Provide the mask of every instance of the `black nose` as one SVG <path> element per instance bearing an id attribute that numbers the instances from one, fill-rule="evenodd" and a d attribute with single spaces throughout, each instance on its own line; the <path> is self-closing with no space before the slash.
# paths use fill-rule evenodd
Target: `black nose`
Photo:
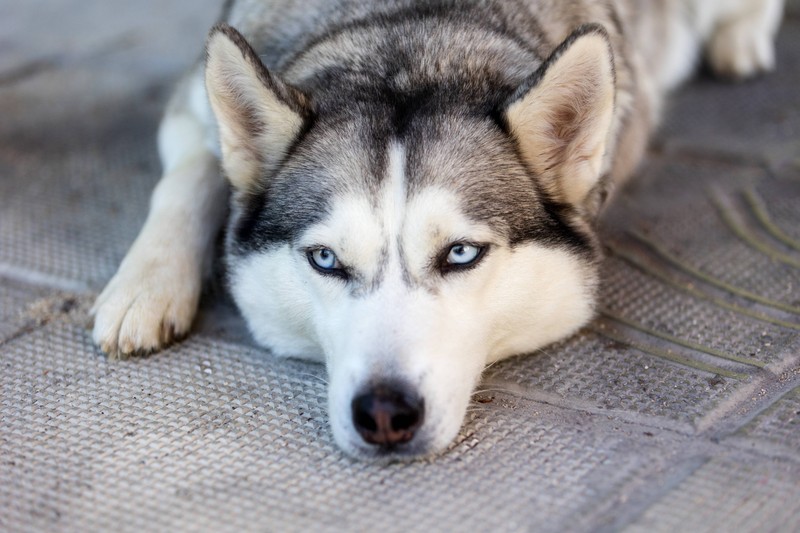
<path id="1" fill-rule="evenodd" d="M 387 448 L 410 441 L 414 436 L 415 432 L 422 424 L 424 417 L 424 403 L 420 398 L 408 393 L 406 388 L 396 385 L 380 384 L 373 387 L 365 393 L 358 396 L 352 401 L 352 413 L 354 425 L 361 436 L 367 443 L 374 444 Z"/>

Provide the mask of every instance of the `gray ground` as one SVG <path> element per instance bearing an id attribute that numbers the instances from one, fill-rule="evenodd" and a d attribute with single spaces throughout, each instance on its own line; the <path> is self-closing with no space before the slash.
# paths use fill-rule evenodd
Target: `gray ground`
<path id="1" fill-rule="evenodd" d="M 796 1 L 779 39 L 778 73 L 750 83 L 729 86 L 704 77 L 677 94 L 646 165 L 606 218 L 605 288 L 600 318 L 578 335 L 539 353 L 492 366 L 460 435 L 448 453 L 432 461 L 379 467 L 348 460 L 333 444 L 326 424 L 324 371 L 315 365 L 275 360 L 248 340 L 236 315 L 220 296 L 208 298 L 196 335 L 160 355 L 123 362 L 109 362 L 90 342 L 86 309 L 94 294 L 113 272 L 141 224 L 159 167 L 152 139 L 170 83 L 197 54 L 217 1 L 0 0 L 0 395 L 0 531 L 128 531 L 453 530 L 540 531 L 800 531 L 800 155 L 800 2 Z"/>

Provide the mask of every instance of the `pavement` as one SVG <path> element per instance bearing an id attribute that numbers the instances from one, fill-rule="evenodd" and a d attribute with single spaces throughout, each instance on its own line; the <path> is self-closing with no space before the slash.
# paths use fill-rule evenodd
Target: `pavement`
<path id="1" fill-rule="evenodd" d="M 209 289 L 194 333 L 185 341 L 149 358 L 110 362 L 90 341 L 88 307 L 114 271 L 144 220 L 149 195 L 160 173 L 153 136 L 171 84 L 195 58 L 218 8 L 216 1 L 0 0 L 0 303 L 0 531 L 56 531 L 629 531 L 800 531 L 800 90 L 800 1 L 792 1 L 778 43 L 778 72 L 752 82 L 726 85 L 704 74 L 674 96 L 645 165 L 604 217 L 603 232 L 607 249 L 600 314 L 593 323 L 569 340 L 490 367 L 459 436 L 447 452 L 431 460 L 381 466 L 351 460 L 336 448 L 327 426 L 325 372 L 319 365 L 277 359 L 253 344 L 220 288 Z"/>

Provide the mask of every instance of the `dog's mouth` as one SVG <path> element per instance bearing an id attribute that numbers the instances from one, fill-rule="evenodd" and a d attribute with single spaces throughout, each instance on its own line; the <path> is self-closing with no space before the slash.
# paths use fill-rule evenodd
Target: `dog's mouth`
<path id="1" fill-rule="evenodd" d="M 360 439 L 352 439 L 349 446 L 341 447 L 352 456 L 360 460 L 365 460 L 385 464 L 397 462 L 408 462 L 425 459 L 434 456 L 437 452 L 431 445 L 431 439 L 427 438 L 425 434 L 421 433 L 408 442 L 386 445 L 370 444 Z"/>

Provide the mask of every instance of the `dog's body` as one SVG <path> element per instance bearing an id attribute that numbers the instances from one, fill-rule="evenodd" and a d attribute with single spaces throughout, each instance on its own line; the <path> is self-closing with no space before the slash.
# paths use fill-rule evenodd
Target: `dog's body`
<path id="1" fill-rule="evenodd" d="M 95 339 L 110 355 L 156 350 L 189 330 L 197 307 L 204 265 L 208 263 L 233 190 L 226 238 L 229 287 L 256 339 L 278 355 L 324 360 L 329 370 L 331 424 L 338 443 L 356 456 L 418 455 L 443 449 L 455 435 L 482 369 L 488 362 L 531 351 L 572 333 L 592 317 L 599 249 L 593 225 L 606 196 L 639 162 L 665 93 L 689 75 L 703 46 L 713 67 L 724 75 L 744 77 L 773 67 L 773 41 L 783 0 L 438 0 L 242 0 L 227 3 L 223 19 L 245 35 L 221 24 L 209 36 L 206 65 L 198 65 L 179 85 L 161 125 L 159 143 L 164 169 L 143 231 L 96 304 Z M 218 154 L 230 184 L 221 178 Z"/>

